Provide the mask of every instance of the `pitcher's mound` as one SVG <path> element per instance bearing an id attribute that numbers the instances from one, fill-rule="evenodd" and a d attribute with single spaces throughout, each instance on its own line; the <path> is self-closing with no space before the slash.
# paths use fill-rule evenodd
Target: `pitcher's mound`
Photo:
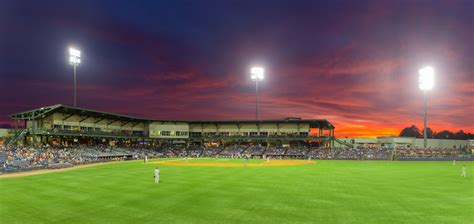
<path id="1" fill-rule="evenodd" d="M 179 166 L 203 166 L 226 167 L 241 167 L 246 165 L 242 162 L 243 163 L 233 163 L 217 162 L 219 161 L 213 162 L 197 162 L 191 161 L 187 162 L 183 161 L 160 161 L 158 162 L 151 162 L 154 164 L 168 165 Z M 253 167 L 276 166 L 289 166 L 302 165 L 315 164 L 317 163 L 313 161 L 309 162 L 306 160 L 271 160 L 268 162 L 254 163 L 250 163 L 246 166 Z"/>

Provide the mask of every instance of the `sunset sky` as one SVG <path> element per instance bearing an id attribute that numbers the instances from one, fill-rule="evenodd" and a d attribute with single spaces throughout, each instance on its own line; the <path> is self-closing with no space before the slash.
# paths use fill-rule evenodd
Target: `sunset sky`
<path id="1" fill-rule="evenodd" d="M 0 0 L 0 124 L 10 124 L 9 114 L 29 109 L 58 103 L 72 105 L 73 68 L 68 64 L 67 47 L 74 46 L 82 51 L 83 57 L 78 69 L 78 106 L 93 109 L 155 119 L 210 120 L 255 119 L 255 85 L 250 78 L 249 70 L 252 65 L 263 65 L 266 69 L 266 77 L 260 84 L 260 118 L 265 119 L 278 119 L 288 117 L 327 119 L 335 125 L 337 136 L 371 136 L 398 135 L 402 128 L 414 124 L 422 128 L 423 92 L 418 89 L 418 69 L 426 65 L 432 65 L 436 69 L 434 89 L 428 94 L 428 126 L 437 131 L 445 129 L 474 132 L 474 1 L 379 1 L 281 1 L 271 0 L 207 1 L 199 0 L 177 1 L 82 1 L 34 1 Z"/>

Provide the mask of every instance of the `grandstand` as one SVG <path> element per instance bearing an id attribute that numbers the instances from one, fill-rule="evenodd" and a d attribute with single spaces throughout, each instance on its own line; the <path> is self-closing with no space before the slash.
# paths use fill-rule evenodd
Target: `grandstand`
<path id="1" fill-rule="evenodd" d="M 26 145 L 72 145 L 77 144 L 88 145 L 103 144 L 113 146 L 117 145 L 126 146 L 140 144 L 156 146 L 161 145 L 175 145 L 222 146 L 229 143 L 242 143 L 251 142 L 261 146 L 282 145 L 294 142 L 316 142 L 321 146 L 329 148 L 334 146 L 334 133 L 335 127 L 328 121 L 323 119 L 317 120 L 309 120 L 297 118 L 290 118 L 279 120 L 245 120 L 209 121 L 158 120 L 134 117 L 81 108 L 75 108 L 59 104 L 39 108 L 11 115 L 15 125 L 14 136 L 8 140 L 7 145 L 18 143 Z M 24 128 L 19 128 L 21 122 Z M 259 154 L 263 154 L 263 148 Z"/>

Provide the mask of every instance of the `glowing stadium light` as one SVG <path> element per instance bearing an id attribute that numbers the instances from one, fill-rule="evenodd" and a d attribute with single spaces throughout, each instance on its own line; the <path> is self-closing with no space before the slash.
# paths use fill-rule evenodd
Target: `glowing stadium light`
<path id="1" fill-rule="evenodd" d="M 250 69 L 251 77 L 252 80 L 255 80 L 256 86 L 256 120 L 258 120 L 258 84 L 259 80 L 263 80 L 264 76 L 264 68 L 260 66 L 255 66 Z"/>
<path id="2" fill-rule="evenodd" d="M 71 56 L 78 57 L 82 56 L 81 55 L 81 52 L 78 50 L 73 48 L 69 48 L 69 52 Z"/>
<path id="3" fill-rule="evenodd" d="M 81 58 L 80 60 L 81 55 L 81 51 L 78 50 L 70 47 L 69 50 L 69 62 L 74 68 L 74 107 L 76 107 L 76 68 L 81 62 Z"/>
<path id="4" fill-rule="evenodd" d="M 433 88 L 434 84 L 434 70 L 431 66 L 426 66 L 419 70 L 419 87 L 424 93 L 424 111 L 423 115 L 424 123 L 424 129 L 423 133 L 424 139 L 424 148 L 427 148 L 427 92 Z"/>
<path id="5" fill-rule="evenodd" d="M 69 53 L 70 57 L 69 60 L 71 64 L 72 65 L 76 66 L 81 62 L 80 58 L 81 56 L 81 52 L 78 50 L 73 48 L 69 48 Z"/>
<path id="6" fill-rule="evenodd" d="M 264 77 L 264 68 L 262 67 L 252 67 L 251 70 L 251 79 L 254 80 L 262 80 Z"/>
<path id="7" fill-rule="evenodd" d="M 432 67 L 428 66 L 419 70 L 419 88 L 422 90 L 427 91 L 425 90 L 430 90 L 433 88 L 434 84 L 434 70 Z"/>
<path id="8" fill-rule="evenodd" d="M 80 59 L 81 58 L 71 57 L 70 56 L 70 60 L 69 60 L 72 65 L 77 65 L 81 62 Z"/>

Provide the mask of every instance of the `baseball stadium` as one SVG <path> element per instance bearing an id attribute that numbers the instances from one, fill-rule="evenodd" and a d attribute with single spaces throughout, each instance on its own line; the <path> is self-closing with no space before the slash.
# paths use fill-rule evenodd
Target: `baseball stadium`
<path id="1" fill-rule="evenodd" d="M 6 223 L 128 223 L 135 222 L 184 223 L 277 223 L 398 223 L 402 220 L 406 223 L 470 223 L 473 217 L 471 211 L 474 192 L 472 177 L 460 178 L 458 172 L 460 164 L 473 167 L 469 141 L 429 139 L 430 149 L 417 147 L 417 139 L 380 137 L 369 142 L 365 139 L 342 139 L 334 137 L 336 127 L 327 120 L 309 120 L 298 118 L 275 120 L 183 121 L 173 120 L 153 120 L 57 104 L 17 113 L 10 116 L 16 126 L 5 133 L 0 158 L 3 168 L 0 178 L 2 197 L 0 208 L 2 220 Z M 159 183 L 153 173 L 154 168 L 159 170 Z M 466 208 L 466 212 L 459 212 L 460 207 Z"/>
<path id="2" fill-rule="evenodd" d="M 226 223 L 421 224 L 474 224 L 474 159 L 473 80 L 472 1 L 304 1 L 270 0 L 252 1 L 111 1 L 33 1 L 1 0 L 0 5 L 0 171 L 0 224 L 139 223 Z"/>

